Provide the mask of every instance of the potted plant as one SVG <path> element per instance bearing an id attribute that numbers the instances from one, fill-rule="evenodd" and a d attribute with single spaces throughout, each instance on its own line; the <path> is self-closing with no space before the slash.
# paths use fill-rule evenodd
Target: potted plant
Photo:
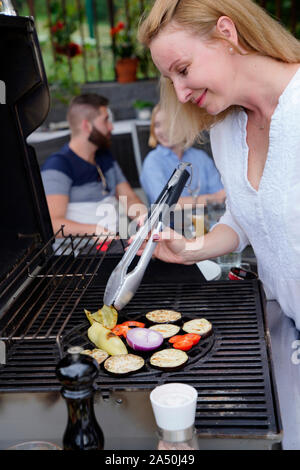
<path id="1" fill-rule="evenodd" d="M 79 28 L 78 17 L 78 11 L 72 7 L 70 10 L 70 6 L 66 12 L 68 20 L 65 19 L 62 5 L 59 1 L 55 0 L 50 3 L 51 21 L 48 25 L 50 28 L 50 33 L 52 36 L 53 44 L 55 51 L 58 56 L 56 59 L 60 56 L 65 56 L 72 58 L 82 53 L 81 46 L 73 41 L 72 42 L 71 36 Z"/>
<path id="2" fill-rule="evenodd" d="M 135 52 L 135 45 L 134 38 L 132 34 L 128 28 L 125 28 L 125 24 L 123 22 L 119 22 L 116 27 L 111 28 L 110 34 L 111 34 L 113 40 L 112 47 L 116 60 L 116 66 L 117 80 L 121 83 L 125 83 L 132 82 L 136 80 L 137 69 L 138 65 L 138 59 Z"/>
<path id="3" fill-rule="evenodd" d="M 73 96 L 80 93 L 80 86 L 74 79 L 70 70 L 70 61 L 77 61 L 76 57 L 82 55 L 82 46 L 76 43 L 72 39 L 72 35 L 79 27 L 79 19 L 78 15 L 82 14 L 82 10 L 78 10 L 75 6 L 68 3 L 64 12 L 62 1 L 51 0 L 49 4 L 50 8 L 50 16 L 46 24 L 49 29 L 52 41 L 53 48 L 55 52 L 55 61 L 48 73 L 48 79 L 50 86 L 51 97 L 56 102 L 62 103 L 63 105 L 68 104 Z"/>
<path id="4" fill-rule="evenodd" d="M 133 104 L 133 106 L 135 109 L 136 114 L 136 118 L 140 120 L 150 120 L 153 107 L 154 106 L 152 102 L 141 100 L 135 100 Z"/>

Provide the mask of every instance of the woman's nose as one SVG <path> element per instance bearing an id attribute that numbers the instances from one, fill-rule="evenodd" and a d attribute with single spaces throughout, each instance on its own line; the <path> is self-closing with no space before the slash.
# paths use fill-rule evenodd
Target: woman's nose
<path id="1" fill-rule="evenodd" d="M 183 85 L 175 82 L 175 84 L 173 81 L 175 91 L 178 99 L 183 104 L 189 101 L 192 94 L 192 91 Z"/>

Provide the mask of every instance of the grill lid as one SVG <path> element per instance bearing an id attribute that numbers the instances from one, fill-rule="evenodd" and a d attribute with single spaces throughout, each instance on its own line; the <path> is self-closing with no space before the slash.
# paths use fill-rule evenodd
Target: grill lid
<path id="1" fill-rule="evenodd" d="M 48 240 L 52 234 L 52 228 L 39 168 L 34 150 L 26 144 L 26 138 L 31 133 L 44 121 L 48 113 L 50 101 L 47 81 L 41 56 L 39 45 L 32 18 L 17 17 L 0 15 L 0 31 L 1 77 L 6 92 L 5 103 L 0 105 L 0 118 L 1 122 L 0 131 L 1 148 L 0 171 L 0 195 L 2 202 L 0 240 L 0 279 L 7 276 L 12 269 L 33 244 Z"/>

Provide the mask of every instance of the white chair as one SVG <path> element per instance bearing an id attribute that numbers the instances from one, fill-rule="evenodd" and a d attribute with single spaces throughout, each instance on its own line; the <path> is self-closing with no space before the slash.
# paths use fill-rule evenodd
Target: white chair
<path id="1" fill-rule="evenodd" d="M 137 169 L 139 175 L 141 174 L 143 161 L 148 152 L 151 150 L 147 143 L 149 138 L 150 130 L 150 121 L 143 121 L 135 120 L 131 122 L 131 131 L 134 154 Z"/>

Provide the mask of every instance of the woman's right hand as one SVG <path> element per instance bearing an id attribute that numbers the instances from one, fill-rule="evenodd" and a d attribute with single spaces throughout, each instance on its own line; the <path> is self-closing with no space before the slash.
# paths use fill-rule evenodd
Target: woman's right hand
<path id="1" fill-rule="evenodd" d="M 210 232 L 204 236 L 193 239 L 187 239 L 167 226 L 162 232 L 154 235 L 153 241 L 158 243 L 153 256 L 165 262 L 190 265 L 200 261 L 216 257 L 236 250 L 239 244 L 239 238 L 236 232 L 230 227 L 224 224 L 219 224 Z M 137 254 L 142 255 L 147 240 L 145 240 Z M 133 241 L 134 237 L 129 240 L 129 244 Z"/>
<path id="2" fill-rule="evenodd" d="M 196 250 L 195 240 L 191 241 L 187 239 L 181 235 L 170 228 L 166 227 L 163 231 L 158 234 L 155 234 L 153 238 L 153 242 L 157 242 L 157 246 L 154 252 L 153 256 L 163 261 L 170 263 L 184 264 L 188 265 L 193 264 L 198 261 L 195 248 Z M 143 244 L 141 248 L 137 253 L 137 255 L 141 255 L 143 251 L 145 244 Z"/>

